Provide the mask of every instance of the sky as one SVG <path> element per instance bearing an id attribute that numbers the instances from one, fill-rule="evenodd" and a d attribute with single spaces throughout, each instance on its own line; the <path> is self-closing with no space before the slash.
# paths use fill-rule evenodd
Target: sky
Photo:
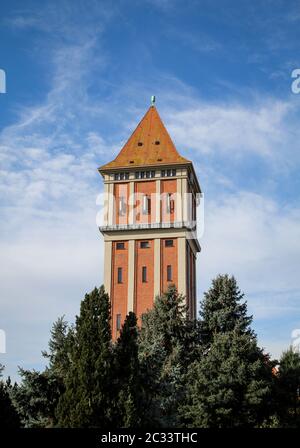
<path id="1" fill-rule="evenodd" d="M 58 317 L 64 315 L 69 322 L 73 322 L 85 293 L 103 282 L 103 241 L 96 224 L 97 198 L 103 187 L 97 168 L 115 157 L 150 105 L 150 95 L 156 95 L 157 108 L 179 152 L 193 162 L 205 197 L 204 214 L 205 230 L 200 242 L 202 250 L 197 263 L 197 293 L 199 302 L 217 274 L 226 273 L 235 276 L 247 302 L 260 345 L 276 359 L 292 343 L 292 330 L 300 328 L 300 125 L 300 94 L 293 93 L 291 72 L 300 67 L 300 1 L 258 0 L 231 1 L 179 0 L 123 0 L 105 1 L 82 0 L 20 1 L 1 2 L 0 19 L 0 68 L 6 72 L 6 94 L 0 94 L 0 327 L 6 334 L 6 354 L 0 354 L 0 362 L 6 366 L 5 373 L 16 379 L 18 367 L 41 370 L 45 364 L 40 352 L 47 348 L 51 326 Z"/>

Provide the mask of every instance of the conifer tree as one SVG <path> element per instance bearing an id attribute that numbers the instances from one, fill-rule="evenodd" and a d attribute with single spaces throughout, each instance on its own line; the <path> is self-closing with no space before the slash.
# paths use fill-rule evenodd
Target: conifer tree
<path id="1" fill-rule="evenodd" d="M 9 393 L 11 387 L 9 378 L 6 382 L 1 379 L 4 368 L 0 363 L 0 429 L 15 429 L 20 427 L 20 420 L 17 412 L 14 406 Z"/>
<path id="2" fill-rule="evenodd" d="M 156 298 L 153 308 L 142 317 L 142 324 L 139 341 L 139 355 L 146 394 L 145 399 L 145 408 L 147 412 L 143 424 L 149 424 L 157 426 L 175 426 L 179 424 L 178 415 L 178 406 L 184 398 L 185 389 L 184 382 L 184 374 L 189 363 L 199 348 L 199 335 L 196 324 L 188 321 L 184 297 L 178 293 L 174 286 L 170 286 L 167 292 Z"/>
<path id="3" fill-rule="evenodd" d="M 185 423 L 194 427 L 251 427 L 258 426 L 269 417 L 270 411 L 272 385 L 271 368 L 268 359 L 257 346 L 256 339 L 248 334 L 240 334 L 234 330 L 224 333 L 216 334 L 212 343 L 200 360 L 191 364 L 187 377 L 187 403 L 182 409 Z"/>
<path id="4" fill-rule="evenodd" d="M 115 407 L 116 417 L 115 422 L 118 427 L 136 427 L 140 425 L 141 419 L 141 415 L 144 410 L 142 404 L 143 400 L 142 385 L 138 355 L 138 345 L 137 340 L 138 336 L 137 319 L 134 313 L 130 312 L 126 318 L 122 327 L 119 338 L 116 343 L 114 352 L 115 364 L 114 372 L 116 388 L 115 389 Z"/>
<path id="5" fill-rule="evenodd" d="M 203 340 L 208 344 L 213 341 L 214 334 L 223 333 L 234 330 L 243 333 L 251 334 L 250 325 L 252 321 L 252 316 L 247 316 L 247 304 L 241 301 L 245 295 L 239 289 L 236 281 L 234 277 L 230 277 L 227 275 L 220 275 L 213 279 L 211 288 L 204 295 L 204 299 L 200 306 L 200 317 Z"/>
<path id="6" fill-rule="evenodd" d="M 251 317 L 247 316 L 247 308 L 246 303 L 239 303 L 243 296 L 238 289 L 235 279 L 226 276 L 219 276 L 214 280 L 211 288 L 205 295 L 200 314 L 203 318 L 201 325 L 205 340 L 202 356 L 196 361 L 190 365 L 187 377 L 187 401 L 181 408 L 181 414 L 185 423 L 191 426 L 206 427 L 222 427 L 257 426 L 269 416 L 272 387 L 272 364 L 268 358 L 257 345 L 256 336 L 250 327 Z"/>
<path id="7" fill-rule="evenodd" d="M 19 367 L 19 373 L 22 379 L 21 383 L 12 390 L 11 394 L 15 405 L 21 418 L 22 424 L 26 427 L 54 427 L 57 423 L 55 412 L 60 397 L 64 390 L 64 380 L 70 364 L 69 358 L 70 346 L 72 339 L 72 328 L 69 328 L 67 323 L 62 316 L 53 325 L 51 332 L 51 337 L 49 343 L 49 352 L 42 352 L 43 356 L 49 359 L 49 366 L 42 372 L 26 370 Z"/>
<path id="8" fill-rule="evenodd" d="M 103 427 L 109 424 L 112 418 L 111 401 L 111 389 L 110 385 L 112 364 L 110 315 L 110 305 L 108 296 L 105 292 L 103 286 L 99 289 L 95 288 L 90 294 L 86 294 L 85 299 L 81 302 L 80 314 L 76 319 L 73 340 L 73 346 L 70 356 L 70 367 L 65 382 L 66 389 L 60 400 L 57 411 L 59 426 L 74 427 Z"/>
<path id="9" fill-rule="evenodd" d="M 277 376 L 277 411 L 279 416 L 280 424 L 286 427 L 300 427 L 300 354 L 296 350 L 295 352 L 291 346 L 287 351 L 283 352 L 280 360 L 278 373 Z"/>

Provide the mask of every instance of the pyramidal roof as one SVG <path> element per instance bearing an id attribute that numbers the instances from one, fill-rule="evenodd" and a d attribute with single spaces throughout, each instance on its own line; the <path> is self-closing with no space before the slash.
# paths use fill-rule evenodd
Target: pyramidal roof
<path id="1" fill-rule="evenodd" d="M 148 110 L 132 134 L 115 159 L 99 168 L 100 171 L 114 169 L 140 166 L 163 165 L 169 164 L 192 163 L 178 153 L 172 140 L 161 119 L 155 106 L 153 104 Z"/>

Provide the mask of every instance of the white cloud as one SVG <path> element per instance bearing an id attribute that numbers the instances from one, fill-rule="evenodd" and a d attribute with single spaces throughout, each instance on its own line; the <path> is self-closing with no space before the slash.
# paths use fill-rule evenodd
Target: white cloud
<path id="1" fill-rule="evenodd" d="M 202 243 L 203 252 L 200 256 L 199 269 L 199 277 L 205 279 L 200 288 L 207 287 L 210 280 L 219 273 L 228 272 L 236 276 L 241 287 L 249 298 L 249 305 L 257 318 L 270 318 L 295 311 L 300 312 L 300 305 L 298 301 L 300 293 L 300 280 L 298 275 L 300 267 L 300 229 L 299 225 L 300 215 L 300 208 L 281 207 L 279 203 L 265 197 L 247 192 L 241 192 L 236 194 L 223 195 L 219 200 L 206 203 L 206 210 L 205 231 Z"/>

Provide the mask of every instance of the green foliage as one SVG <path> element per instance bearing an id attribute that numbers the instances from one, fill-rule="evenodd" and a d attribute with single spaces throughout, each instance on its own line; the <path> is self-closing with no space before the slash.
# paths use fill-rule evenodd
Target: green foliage
<path id="1" fill-rule="evenodd" d="M 185 392 L 184 375 L 188 365 L 199 350 L 199 334 L 196 323 L 190 322 L 187 318 L 187 311 L 185 305 L 184 297 L 178 294 L 175 287 L 171 286 L 166 293 L 156 299 L 153 309 L 149 311 L 143 316 L 139 342 L 139 355 L 145 390 L 145 408 L 148 412 L 144 417 L 144 423 L 159 426 L 175 426 L 179 424 L 178 407 L 184 398 Z"/>
<path id="2" fill-rule="evenodd" d="M 53 326 L 47 352 L 42 353 L 50 362 L 43 372 L 20 369 L 22 379 L 21 384 L 12 386 L 9 381 L 0 383 L 0 424 L 19 426 L 19 416 L 23 425 L 27 427 L 85 427 L 104 428 L 108 426 L 119 427 L 175 427 L 179 426 L 208 427 L 261 427 L 300 426 L 299 394 L 300 388 L 300 355 L 290 350 L 283 354 L 277 376 L 271 373 L 275 363 L 258 347 L 256 336 L 251 327 L 252 317 L 247 315 L 247 306 L 234 278 L 220 275 L 214 280 L 201 305 L 200 319 L 193 321 L 189 320 L 184 299 L 172 285 L 167 292 L 156 298 L 153 308 L 142 316 L 141 328 L 138 330 L 136 315 L 130 312 L 126 318 L 117 341 L 112 342 L 110 323 L 111 319 L 109 298 L 102 287 L 87 294 L 81 304 L 79 315 L 74 326 L 69 326 L 63 317 L 58 319 Z M 0 376 L 3 369 L 0 364 Z"/>
<path id="3" fill-rule="evenodd" d="M 90 294 L 86 294 L 85 299 L 81 302 L 80 314 L 76 319 L 76 323 L 73 334 L 73 342 L 70 354 L 70 365 L 65 380 L 65 391 L 60 400 L 57 411 L 58 425 L 68 427 L 102 427 L 107 425 L 112 421 L 111 408 L 111 387 L 112 361 L 110 315 L 110 306 L 108 296 L 103 287 L 99 289 L 95 288 Z"/>
<path id="4" fill-rule="evenodd" d="M 285 351 L 281 356 L 277 378 L 277 410 L 281 426 L 294 427 L 300 427 L 300 354 L 290 347 L 289 350 Z"/>
<path id="5" fill-rule="evenodd" d="M 22 379 L 21 383 L 12 392 L 13 401 L 20 416 L 22 423 L 25 427 L 52 427 L 56 425 L 57 421 L 55 415 L 55 411 L 60 397 L 64 390 L 64 379 L 69 366 L 69 354 L 72 337 L 72 329 L 69 329 L 66 321 L 61 316 L 53 325 L 51 332 L 51 337 L 49 343 L 49 353 L 43 351 L 43 356 L 49 359 L 49 365 L 44 372 L 31 371 L 20 368 L 19 373 Z"/>
<path id="6" fill-rule="evenodd" d="M 247 315 L 247 303 L 240 303 L 244 296 L 238 288 L 235 278 L 227 275 L 219 275 L 212 281 L 212 285 L 208 292 L 204 293 L 204 298 L 200 308 L 200 316 L 202 330 L 205 342 L 209 344 L 213 341 L 215 334 L 219 333 L 223 333 L 235 330 L 241 333 L 252 333 L 250 326 L 253 317 Z"/>
<path id="7" fill-rule="evenodd" d="M 26 427 L 36 428 L 41 427 L 51 427 L 55 425 L 55 411 L 62 389 L 61 382 L 53 375 L 51 371 L 46 371 L 41 373 L 34 370 L 32 371 L 21 369 L 18 370 L 22 378 L 21 384 L 13 391 L 12 396 L 23 425 Z"/>
<path id="8" fill-rule="evenodd" d="M 204 296 L 200 314 L 202 318 L 201 323 L 204 343 L 202 356 L 196 361 L 190 365 L 187 377 L 187 401 L 181 408 L 182 416 L 187 425 L 203 427 L 220 427 L 257 426 L 267 417 L 271 400 L 272 384 L 272 364 L 267 356 L 258 348 L 256 338 L 249 326 L 252 320 L 247 314 L 247 303 L 240 303 L 243 296 L 237 286 L 236 279 L 226 276 L 219 276 L 214 280 L 210 289 Z"/>
<path id="9" fill-rule="evenodd" d="M 10 394 L 12 387 L 9 378 L 5 383 L 1 378 L 0 381 L 0 429 L 15 429 L 20 427 L 20 419 L 11 399 Z M 4 366 L 0 364 L 0 379 L 4 370 Z"/>
<path id="10" fill-rule="evenodd" d="M 216 334 L 212 343 L 201 359 L 190 366 L 187 378 L 188 398 L 187 403 L 183 408 L 186 423 L 191 426 L 202 427 L 251 427 L 256 426 L 263 421 L 268 413 L 268 406 L 271 396 L 271 368 L 262 352 L 257 346 L 256 339 L 247 334 L 240 334 L 235 331 Z"/>
<path id="11" fill-rule="evenodd" d="M 143 411 L 143 388 L 138 355 L 138 345 L 137 340 L 138 336 L 137 319 L 134 313 L 130 312 L 126 318 L 115 346 L 114 355 L 114 373 L 115 387 L 114 392 L 115 410 L 114 423 L 120 427 L 138 427 L 141 423 Z"/>

